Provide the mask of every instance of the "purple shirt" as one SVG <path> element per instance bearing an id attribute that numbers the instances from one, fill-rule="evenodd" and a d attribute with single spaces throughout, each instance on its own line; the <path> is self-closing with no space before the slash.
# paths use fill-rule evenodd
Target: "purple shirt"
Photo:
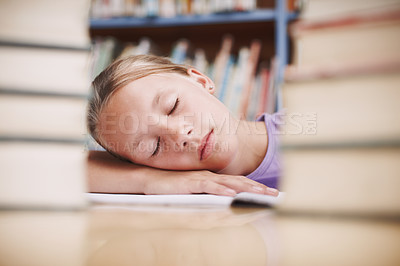
<path id="1" fill-rule="evenodd" d="M 267 114 L 265 113 L 256 120 L 258 121 L 264 121 L 266 126 L 268 139 L 268 146 L 266 154 L 261 164 L 251 173 L 247 176 L 248 178 L 263 184 L 269 187 L 277 188 L 280 175 L 281 171 L 281 163 L 279 157 L 278 130 L 279 113 L 271 114 Z"/>

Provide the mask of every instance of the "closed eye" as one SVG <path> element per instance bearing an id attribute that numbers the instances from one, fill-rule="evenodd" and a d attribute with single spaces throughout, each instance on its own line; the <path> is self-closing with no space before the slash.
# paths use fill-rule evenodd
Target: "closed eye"
<path id="1" fill-rule="evenodd" d="M 156 147 L 154 151 L 151 156 L 151 157 L 155 156 L 159 153 L 160 147 L 160 137 L 158 137 Z"/>
<path id="2" fill-rule="evenodd" d="M 179 98 L 177 98 L 175 102 L 173 107 L 171 109 L 168 114 L 169 115 L 173 114 L 175 110 L 176 110 L 178 106 L 180 101 L 179 102 Z"/>

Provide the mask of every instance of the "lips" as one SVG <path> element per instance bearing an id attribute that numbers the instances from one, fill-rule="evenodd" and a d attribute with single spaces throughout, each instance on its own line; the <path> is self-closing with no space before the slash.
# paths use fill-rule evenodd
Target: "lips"
<path id="1" fill-rule="evenodd" d="M 212 153 L 213 149 L 214 141 L 214 134 L 212 129 L 206 136 L 202 139 L 201 144 L 199 148 L 199 155 L 200 161 L 207 159 Z"/>

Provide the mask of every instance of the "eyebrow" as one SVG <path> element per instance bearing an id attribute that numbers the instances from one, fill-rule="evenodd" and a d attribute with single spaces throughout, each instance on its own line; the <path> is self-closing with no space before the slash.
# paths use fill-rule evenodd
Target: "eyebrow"
<path id="1" fill-rule="evenodd" d="M 161 96 L 161 93 L 163 92 L 158 92 L 153 101 L 153 105 L 159 105 L 160 100 Z"/>
<path id="2" fill-rule="evenodd" d="M 134 158 L 137 153 L 136 151 L 143 139 L 143 136 L 139 136 L 139 137 L 134 139 L 132 143 L 132 150 L 130 153 Z M 152 106 L 154 107 L 159 105 L 160 103 L 160 101 L 162 94 L 166 91 L 163 89 L 158 92 L 157 93 L 154 97 L 152 102 Z"/>
<path id="3" fill-rule="evenodd" d="M 158 91 L 154 97 L 151 105 L 154 107 L 160 105 L 160 100 L 163 94 L 165 94 L 167 90 L 164 88 L 162 88 L 162 89 Z M 135 157 L 136 153 L 137 153 L 136 150 L 140 145 L 141 141 L 142 143 L 143 138 L 142 136 L 138 136 L 140 137 L 134 139 L 132 143 L 132 151 L 130 152 L 133 157 Z"/>
<path id="4" fill-rule="evenodd" d="M 163 95 L 164 94 L 165 94 L 167 90 L 164 88 L 163 88 L 159 90 L 155 96 L 153 100 L 153 104 L 152 102 L 153 107 L 154 107 L 160 104 L 160 100 Z"/>

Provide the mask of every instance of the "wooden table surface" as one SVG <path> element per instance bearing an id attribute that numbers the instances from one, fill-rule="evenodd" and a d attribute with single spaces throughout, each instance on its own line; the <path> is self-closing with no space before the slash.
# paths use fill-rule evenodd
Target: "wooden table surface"
<path id="1" fill-rule="evenodd" d="M 88 210 L 71 212 L 43 211 L 0 211 L 0 266 L 27 265 L 31 266 L 120 265 L 182 265 L 186 266 L 207 265 L 223 266 L 292 265 L 400 265 L 400 222 L 391 220 L 279 214 L 272 210 L 259 208 L 191 208 L 102 205 L 93 205 Z"/>

